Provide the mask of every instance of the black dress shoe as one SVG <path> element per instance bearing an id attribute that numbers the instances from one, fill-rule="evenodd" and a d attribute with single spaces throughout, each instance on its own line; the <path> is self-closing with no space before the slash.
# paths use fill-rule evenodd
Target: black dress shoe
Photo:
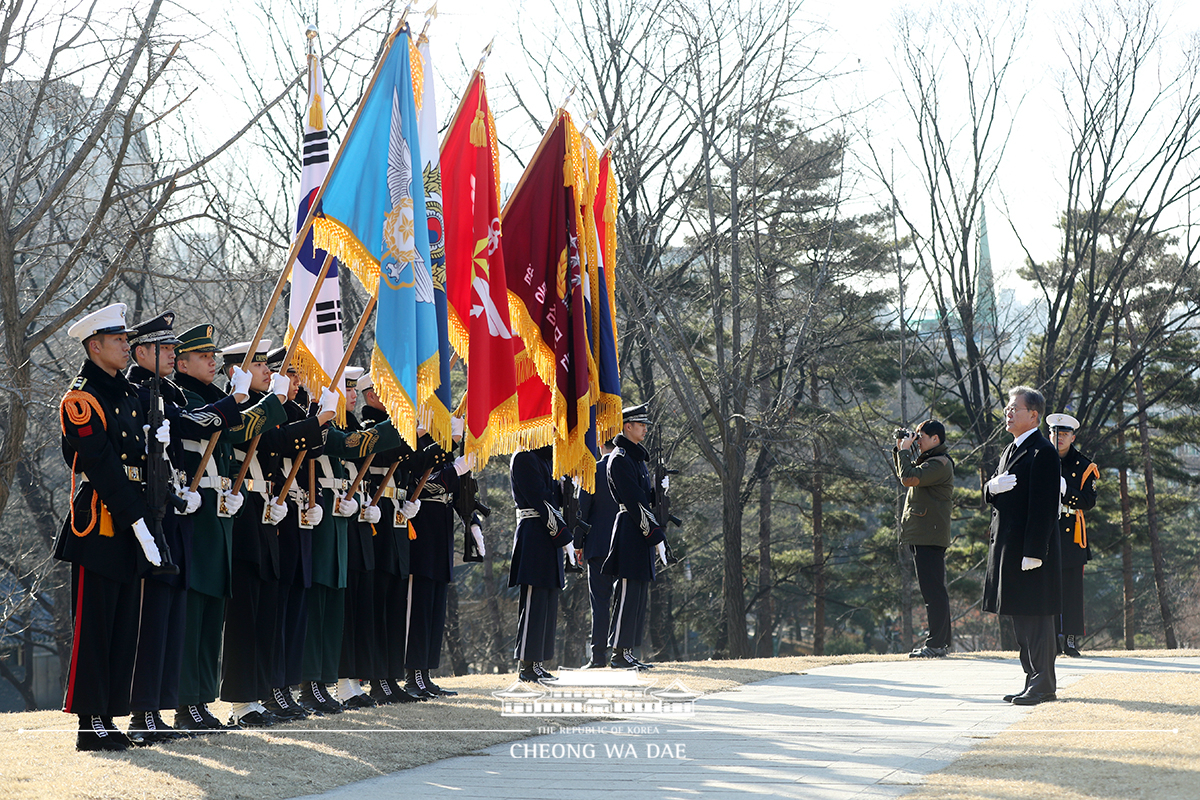
<path id="1" fill-rule="evenodd" d="M 430 691 L 439 696 L 446 697 L 457 696 L 458 692 L 454 690 L 446 689 L 437 684 L 430 678 L 427 670 L 424 670 L 424 676 L 425 682 Z"/>
<path id="2" fill-rule="evenodd" d="M 207 708 L 205 704 L 197 704 L 183 707 L 177 710 L 174 722 L 174 729 L 182 731 L 187 731 L 193 733 L 203 733 L 227 730 L 228 728 L 217 719 Z"/>
<path id="3" fill-rule="evenodd" d="M 632 669 L 641 671 L 643 668 L 636 659 L 633 658 L 631 649 L 627 648 L 615 649 L 610 663 L 610 667 L 616 669 Z"/>
<path id="4" fill-rule="evenodd" d="M 426 700 L 434 698 L 438 696 L 428 687 L 423 674 L 424 670 L 414 670 L 407 670 L 406 680 L 403 687 L 404 691 L 417 698 Z"/>
<path id="5" fill-rule="evenodd" d="M 1061 651 L 1059 651 L 1070 657 L 1082 657 L 1082 654 L 1079 650 L 1076 644 L 1076 637 L 1073 635 L 1069 635 L 1065 637 L 1065 642 Z"/>
<path id="6" fill-rule="evenodd" d="M 307 718 L 308 712 L 304 709 L 292 698 L 289 690 L 285 688 L 276 688 L 272 690 L 272 694 L 263 704 L 266 709 L 281 721 L 295 721 Z"/>
<path id="7" fill-rule="evenodd" d="M 520 670 L 518 674 L 518 680 L 522 682 L 533 683 L 540 683 L 541 678 L 534 669 L 534 662 L 526 661 L 520 661 Z"/>
<path id="8" fill-rule="evenodd" d="M 128 749 L 131 744 L 130 739 L 124 734 L 115 730 L 107 724 L 105 719 L 97 716 L 88 716 L 80 715 L 79 720 L 79 725 L 76 746 L 77 751 L 104 751 L 119 752 Z"/>
<path id="9" fill-rule="evenodd" d="M 542 662 L 533 662 L 533 671 L 543 680 L 557 680 L 556 676 L 551 673 L 543 667 Z"/>
<path id="10" fill-rule="evenodd" d="M 300 697 L 306 706 L 314 707 L 327 715 L 341 713 L 344 709 L 342 704 L 330 697 L 324 684 L 318 681 L 307 681 L 302 684 Z"/>
<path id="11" fill-rule="evenodd" d="M 1039 693 L 1027 691 L 1014 697 L 1011 702 L 1015 705 L 1030 706 L 1057 700 L 1056 694 L 1052 692 L 1048 693 Z"/>
<path id="12" fill-rule="evenodd" d="M 398 695 L 396 690 L 387 679 L 376 679 L 371 681 L 371 689 L 368 695 L 379 704 L 389 704 L 402 702 L 402 700 Z"/>
<path id="13" fill-rule="evenodd" d="M 948 648 L 940 647 L 931 647 L 927 645 L 913 650 L 909 655 L 910 658 L 922 658 L 926 659 L 935 658 L 943 658 L 948 656 Z"/>
<path id="14" fill-rule="evenodd" d="M 279 722 L 278 718 L 266 711 L 262 712 L 256 710 L 252 710 L 239 717 L 230 717 L 230 725 L 239 728 L 263 728 L 270 727 Z"/>
<path id="15" fill-rule="evenodd" d="M 601 661 L 592 661 L 581 666 L 580 669 L 595 669 L 608 668 L 608 663 Z"/>
<path id="16" fill-rule="evenodd" d="M 373 708 L 379 705 L 373 698 L 366 694 L 359 694 L 348 698 L 343 704 L 346 709 L 351 710 L 356 710 L 368 708 Z"/>

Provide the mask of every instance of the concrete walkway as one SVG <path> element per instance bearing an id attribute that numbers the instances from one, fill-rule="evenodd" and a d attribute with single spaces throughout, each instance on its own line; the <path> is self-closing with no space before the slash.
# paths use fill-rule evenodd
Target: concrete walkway
<path id="1" fill-rule="evenodd" d="M 700 698 L 693 718 L 631 718 L 620 721 L 574 725 L 569 717 L 559 720 L 550 733 L 343 787 L 315 797 L 344 800 L 380 800 L 399 797 L 452 798 L 588 800 L 609 796 L 629 800 L 667 800 L 699 798 L 770 797 L 827 800 L 893 798 L 907 793 L 928 774 L 941 769 L 977 743 L 1007 728 L 1030 710 L 1002 702 L 1002 695 L 1022 688 L 1022 672 L 1016 660 L 951 659 L 866 663 L 819 668 L 802 675 L 783 676 Z M 1091 673 L 1115 671 L 1150 672 L 1200 671 L 1200 658 L 1132 658 L 1060 659 L 1057 666 L 1060 689 Z"/>

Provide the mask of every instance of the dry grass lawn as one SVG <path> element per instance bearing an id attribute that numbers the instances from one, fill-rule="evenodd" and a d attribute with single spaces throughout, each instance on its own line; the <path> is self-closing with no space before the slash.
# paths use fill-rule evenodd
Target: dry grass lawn
<path id="1" fill-rule="evenodd" d="M 56 711 L 0 714 L 0 798 L 7 800 L 57 800 L 61 798 L 249 798 L 267 800 L 304 795 L 529 736 L 539 724 L 562 724 L 562 719 L 502 718 L 491 692 L 508 687 L 515 674 L 438 679 L 444 686 L 460 691 L 458 698 L 354 712 L 256 732 L 231 732 L 116 754 L 77 753 L 74 748 L 73 718 Z M 1059 693 L 1064 702 L 1037 707 L 1019 726 L 984 743 L 918 789 L 915 798 L 1001 798 L 1152 797 L 1156 800 L 1200 797 L 1200 675 L 1093 676 Z M 690 662 L 654 670 L 655 683 L 663 685 L 678 677 L 692 690 L 711 692 L 827 664 L 902 659 L 904 655 L 759 659 L 736 662 Z M 1147 728 L 1155 733 L 1112 733 Z M 228 709 L 218 702 L 213 710 L 227 715 Z M 1144 787 L 1142 795 L 1129 787 Z"/>

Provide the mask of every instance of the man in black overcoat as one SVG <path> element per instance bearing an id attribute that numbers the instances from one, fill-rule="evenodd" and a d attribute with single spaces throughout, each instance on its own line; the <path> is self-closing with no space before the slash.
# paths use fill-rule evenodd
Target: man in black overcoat
<path id="1" fill-rule="evenodd" d="M 1056 653 L 1055 617 L 1061 612 L 1061 560 L 1058 527 L 1060 488 L 1060 462 L 1057 450 L 1038 429 L 1045 412 L 1045 397 L 1029 387 L 1017 387 L 1009 391 L 1010 401 L 1005 410 L 1006 429 L 1015 439 L 1002 454 L 996 475 L 984 485 L 984 498 L 993 506 L 988 564 L 984 590 L 983 610 L 1012 617 L 1026 679 L 1023 690 L 1004 699 L 1019 705 L 1033 705 L 1056 699 L 1055 657 Z"/>

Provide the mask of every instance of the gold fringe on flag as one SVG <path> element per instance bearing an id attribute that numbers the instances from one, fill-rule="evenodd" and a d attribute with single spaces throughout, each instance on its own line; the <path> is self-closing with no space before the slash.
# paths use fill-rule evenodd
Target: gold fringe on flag
<path id="1" fill-rule="evenodd" d="M 422 109 L 423 95 L 423 82 L 424 78 L 423 67 L 423 58 L 415 44 L 410 41 L 409 52 L 410 70 L 414 95 L 415 109 L 419 117 Z"/>
<path id="2" fill-rule="evenodd" d="M 303 385 L 308 388 L 310 395 L 319 398 L 321 388 L 330 386 L 331 378 L 301 338 L 289 364 L 299 372 Z M 345 427 L 347 410 L 346 399 L 339 386 L 334 388 L 339 397 L 335 420 L 340 427 Z M 290 322 L 284 340 L 284 347 L 290 346 L 297 333 Z"/>
<path id="3" fill-rule="evenodd" d="M 515 393 L 490 412 L 484 431 L 476 435 L 469 425 L 464 426 L 465 453 L 474 453 L 476 457 L 476 469 L 482 470 L 493 454 L 506 454 L 521 449 L 518 399 Z"/>
<path id="4" fill-rule="evenodd" d="M 371 362 L 371 375 L 375 390 L 401 437 L 413 450 L 417 449 L 416 425 L 417 421 L 416 407 L 403 387 L 396 381 L 394 371 L 386 357 L 377 346 L 373 347 Z"/>
<path id="5" fill-rule="evenodd" d="M 535 372 L 548 387 L 556 384 L 556 359 L 553 351 L 543 339 L 540 330 L 519 296 L 509 290 L 508 295 L 510 318 L 516 333 L 525 344 L 525 355 L 532 360 Z M 521 382 L 520 377 L 521 365 L 518 359 L 518 386 Z"/>
<path id="6" fill-rule="evenodd" d="M 622 412 L 622 396 L 606 393 L 601 393 L 597 402 L 597 439 L 606 440 L 622 432 L 623 427 Z"/>
<path id="7" fill-rule="evenodd" d="M 371 253 L 346 226 L 335 218 L 323 216 L 313 219 L 314 248 L 325 250 L 330 253 L 352 272 L 371 296 L 378 296 L 380 264 Z"/>

